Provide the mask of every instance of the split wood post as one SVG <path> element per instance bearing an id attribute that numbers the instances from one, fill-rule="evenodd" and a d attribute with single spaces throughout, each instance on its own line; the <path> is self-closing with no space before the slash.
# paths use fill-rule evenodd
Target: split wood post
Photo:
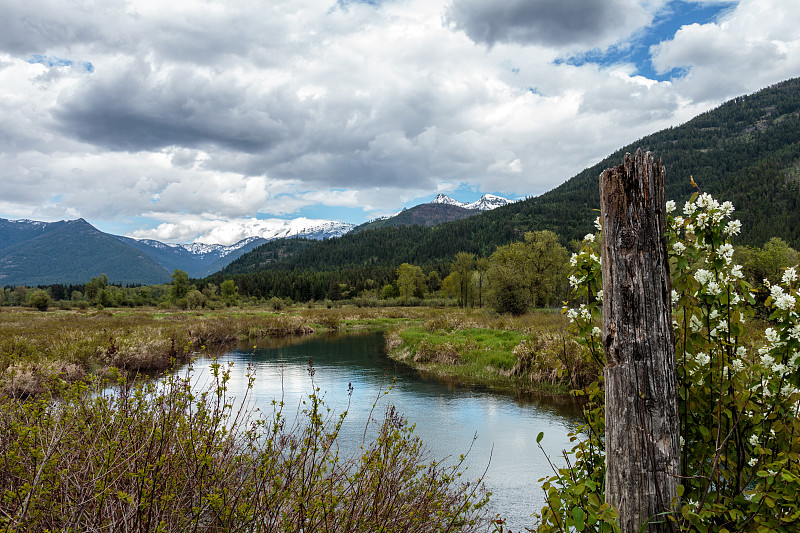
<path id="1" fill-rule="evenodd" d="M 665 241 L 666 221 L 664 184 L 665 170 L 660 161 L 655 164 L 651 154 L 638 150 L 633 158 L 627 153 L 621 166 L 605 170 L 600 176 L 601 217 L 602 222 L 603 332 L 607 365 L 605 369 L 606 473 L 606 500 L 619 509 L 621 533 L 658 532 L 671 531 L 672 527 L 667 512 L 676 493 L 680 468 L 679 422 L 677 404 L 676 368 L 671 311 L 671 280 Z"/>

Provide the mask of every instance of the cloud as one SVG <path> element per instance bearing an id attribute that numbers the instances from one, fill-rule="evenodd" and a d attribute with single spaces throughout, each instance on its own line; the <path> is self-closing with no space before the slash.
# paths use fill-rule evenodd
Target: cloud
<path id="1" fill-rule="evenodd" d="M 567 0 L 396 0 L 380 2 L 317 0 L 207 2 L 203 0 L 75 2 L 9 0 L 3 7 L 7 20 L 0 43 L 0 217 L 81 216 L 92 222 L 112 221 L 118 228 L 150 212 L 153 226 L 130 229 L 178 241 L 225 233 L 214 229 L 266 217 L 322 216 L 327 208 L 349 213 L 351 223 L 399 210 L 406 203 L 461 188 L 513 197 L 542 194 L 624 144 L 665 127 L 677 124 L 727 99 L 800 74 L 797 26 L 789 2 L 744 0 L 719 20 L 687 25 L 660 38 L 651 51 L 661 82 L 638 75 L 637 65 L 557 61 L 588 50 L 623 50 L 652 30 L 653 19 L 683 5 L 665 0 L 610 0 L 602 3 Z"/>
<path id="2" fill-rule="evenodd" d="M 652 14 L 639 2 L 632 0 L 591 1 L 579 0 L 508 0 L 500 2 L 492 0 L 453 0 L 446 12 L 445 19 L 452 28 L 463 31 L 475 42 L 491 46 L 497 43 L 510 43 L 526 45 L 537 45 L 555 48 L 580 49 L 603 48 L 625 38 L 652 20 Z"/>
<path id="3" fill-rule="evenodd" d="M 653 65 L 663 73 L 679 67 L 687 70 L 686 76 L 674 81 L 675 91 L 697 102 L 712 102 L 735 95 L 745 93 L 780 80 L 796 76 L 800 73 L 800 27 L 796 23 L 796 4 L 779 0 L 743 0 L 720 21 L 707 24 L 691 24 L 683 27 L 671 38 L 652 47 Z"/>

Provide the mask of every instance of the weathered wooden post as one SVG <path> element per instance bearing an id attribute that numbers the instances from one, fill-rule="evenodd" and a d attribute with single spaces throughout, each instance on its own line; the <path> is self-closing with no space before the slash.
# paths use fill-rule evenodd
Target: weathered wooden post
<path id="1" fill-rule="evenodd" d="M 664 183 L 665 170 L 660 161 L 655 164 L 651 154 L 638 150 L 633 158 L 627 153 L 621 166 L 605 170 L 600 177 L 601 216 L 602 220 L 603 331 L 607 365 L 605 369 L 606 468 L 606 500 L 619 509 L 621 533 L 662 532 L 672 530 L 667 512 L 676 493 L 680 468 L 679 422 L 677 406 L 676 367 L 671 312 L 671 282 L 665 241 L 666 223 Z"/>

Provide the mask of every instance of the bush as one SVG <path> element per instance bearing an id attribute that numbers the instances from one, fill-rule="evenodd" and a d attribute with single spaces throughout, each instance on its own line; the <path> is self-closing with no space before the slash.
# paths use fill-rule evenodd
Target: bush
<path id="1" fill-rule="evenodd" d="M 272 310 L 277 311 L 283 310 L 287 306 L 284 300 L 275 296 L 274 296 L 268 300 L 267 304 Z"/>
<path id="2" fill-rule="evenodd" d="M 224 392 L 228 377 L 215 365 L 213 387 L 205 391 L 193 391 L 188 378 L 169 377 L 161 384 L 148 383 L 111 393 L 82 385 L 62 388 L 58 401 L 42 396 L 26 401 L 0 399 L 0 482 L 5 492 L 0 504 L 0 522 L 4 530 L 46 531 L 65 530 L 85 531 L 114 530 L 291 532 L 314 531 L 474 532 L 488 529 L 485 507 L 488 498 L 480 484 L 458 482 L 464 470 L 462 461 L 450 466 L 432 458 L 407 421 L 389 407 L 374 431 L 374 440 L 364 443 L 361 451 L 348 457 L 341 456 L 336 441 L 347 412 L 332 417 L 317 392 L 308 397 L 296 423 L 288 423 L 282 412 L 283 404 L 273 402 L 274 412 L 265 418 L 253 418 L 254 411 L 232 408 Z"/>
<path id="3" fill-rule="evenodd" d="M 47 292 L 41 289 L 36 289 L 31 295 L 29 299 L 29 305 L 34 308 L 40 311 L 47 311 L 51 301 L 50 297 Z"/>

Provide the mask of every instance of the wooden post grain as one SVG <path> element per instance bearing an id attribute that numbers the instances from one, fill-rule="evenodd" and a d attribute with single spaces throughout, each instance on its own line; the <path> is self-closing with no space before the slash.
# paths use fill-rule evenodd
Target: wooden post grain
<path id="1" fill-rule="evenodd" d="M 666 220 L 664 188 L 665 170 L 660 161 L 655 164 L 650 153 L 643 154 L 639 149 L 633 158 L 627 153 L 621 166 L 605 170 L 600 177 L 601 216 L 602 220 L 603 331 L 607 365 L 605 369 L 606 468 L 606 500 L 619 509 L 621 533 L 658 532 L 671 531 L 670 519 L 666 515 L 675 496 L 680 468 L 679 422 L 677 406 L 676 367 L 671 312 L 671 281 L 665 242 Z"/>

